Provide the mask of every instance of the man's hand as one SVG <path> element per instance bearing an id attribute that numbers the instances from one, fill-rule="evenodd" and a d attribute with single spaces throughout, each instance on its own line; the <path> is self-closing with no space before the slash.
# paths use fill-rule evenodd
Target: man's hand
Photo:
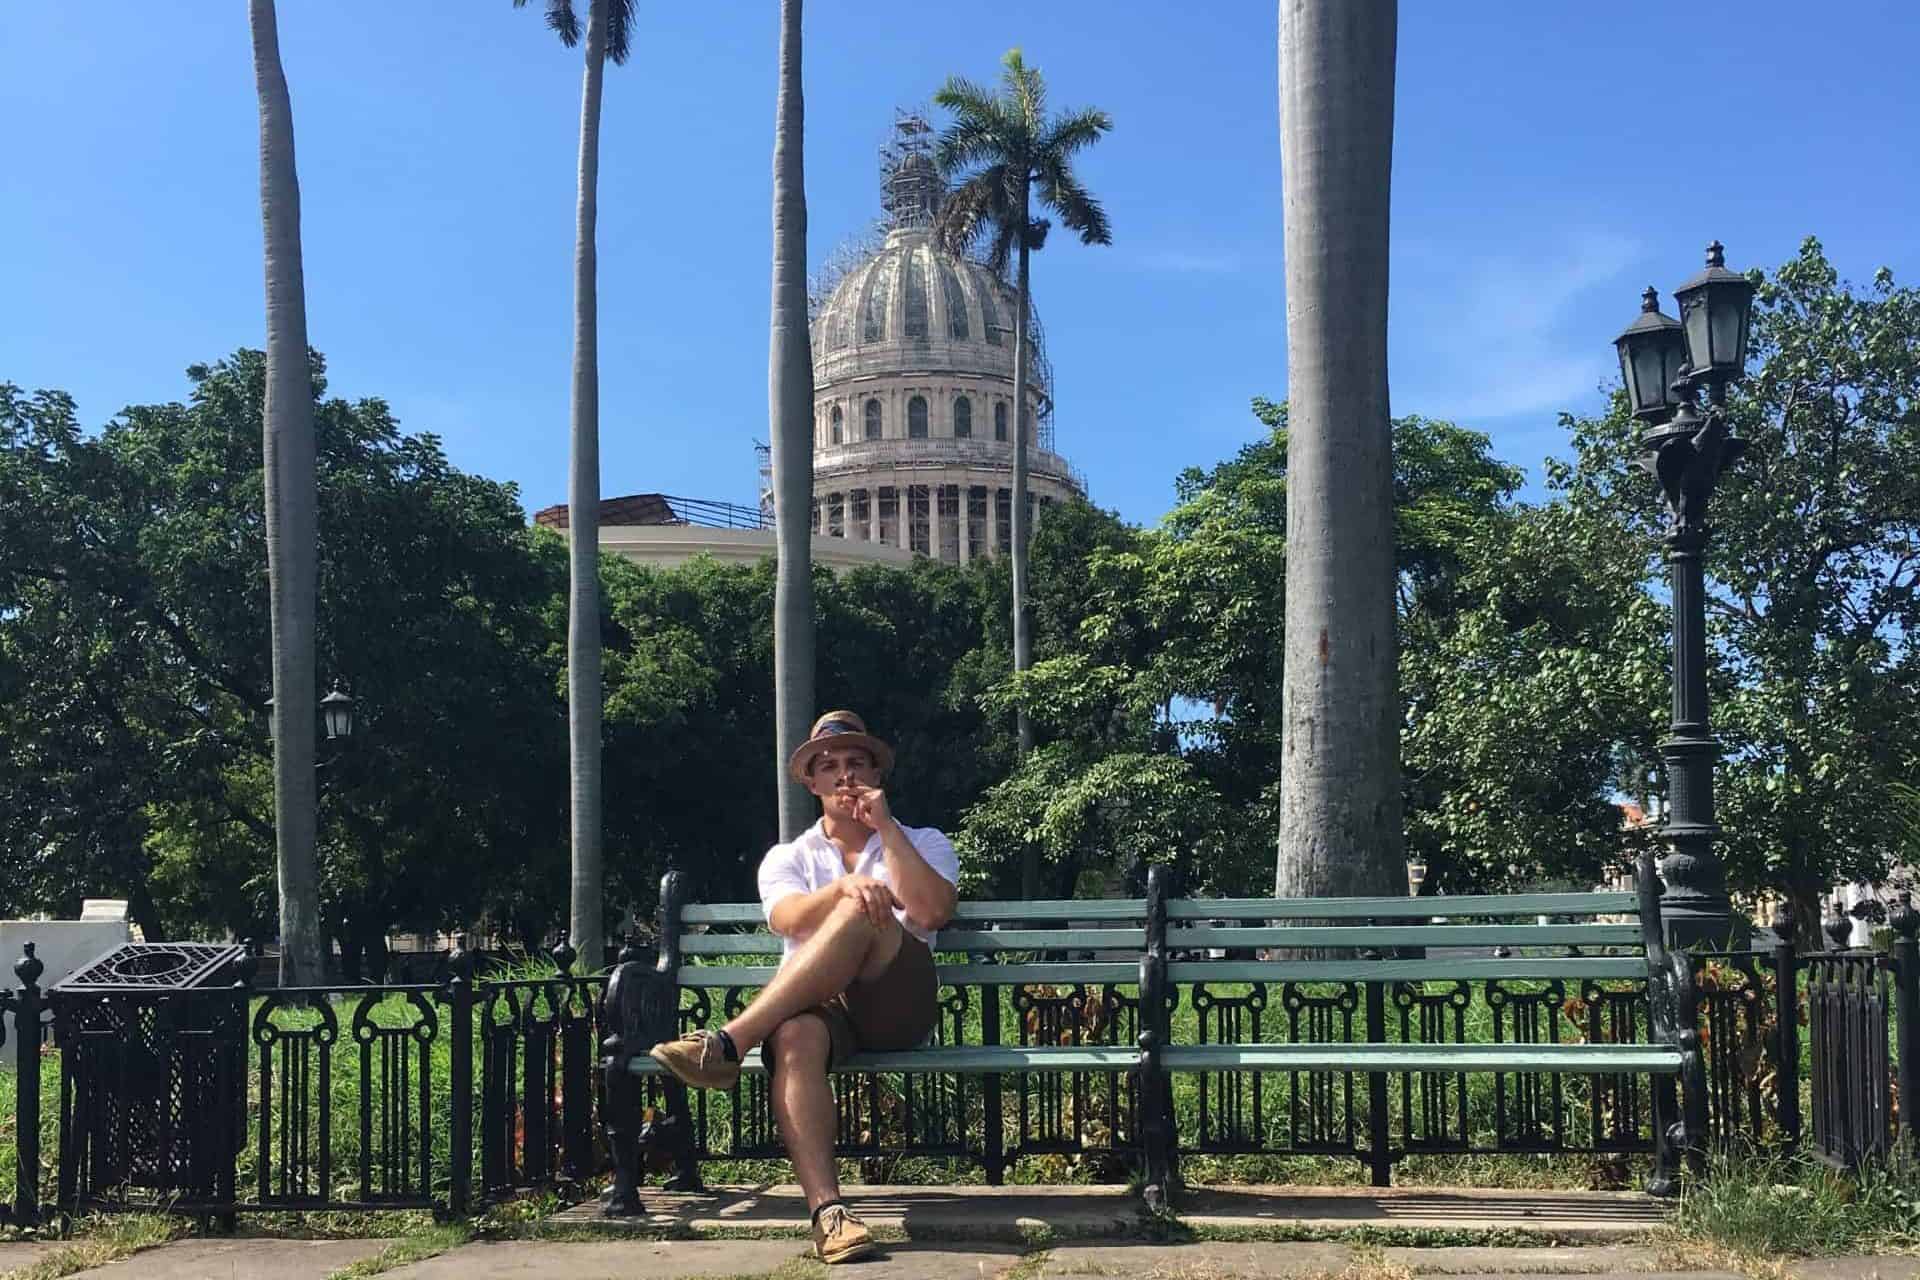
<path id="1" fill-rule="evenodd" d="M 875 831 L 883 833 L 894 824 L 886 795 L 880 788 L 855 785 L 850 788 L 853 796 L 853 816 L 855 820 Z"/>
<path id="2" fill-rule="evenodd" d="M 877 927 L 884 926 L 891 918 L 892 911 L 900 904 L 891 889 L 884 883 L 872 877 L 855 874 L 846 876 L 834 882 L 842 897 L 859 903 L 871 922 Z"/>

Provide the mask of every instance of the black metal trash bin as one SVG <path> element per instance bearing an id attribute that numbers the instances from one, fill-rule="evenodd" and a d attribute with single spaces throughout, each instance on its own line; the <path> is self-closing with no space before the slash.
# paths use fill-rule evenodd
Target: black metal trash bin
<path id="1" fill-rule="evenodd" d="M 252 962 L 239 944 L 181 943 L 123 943 L 54 985 L 48 992 L 61 1064 L 59 1203 L 70 1211 L 94 1204 L 126 1201 L 134 1191 L 149 1191 L 182 1207 L 231 1205 L 234 1194 L 234 1155 L 244 1141 L 246 989 L 240 981 Z"/>

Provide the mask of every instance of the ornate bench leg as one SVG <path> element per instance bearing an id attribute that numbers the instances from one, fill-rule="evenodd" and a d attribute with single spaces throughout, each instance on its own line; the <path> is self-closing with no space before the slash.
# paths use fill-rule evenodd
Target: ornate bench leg
<path id="1" fill-rule="evenodd" d="M 606 1055 L 603 1060 L 605 1113 L 603 1123 L 614 1166 L 614 1182 L 603 1209 L 604 1216 L 615 1217 L 637 1216 L 645 1212 L 637 1191 L 641 1173 L 640 1132 L 642 1121 L 642 1084 L 627 1068 L 628 1059 L 620 1036 L 608 1036 L 605 1043 Z"/>
<path id="2" fill-rule="evenodd" d="M 702 1180 L 693 1133 L 692 1113 L 687 1088 L 678 1081 L 669 1077 L 664 1080 L 667 1099 L 667 1114 L 660 1122 L 662 1131 L 658 1138 L 672 1154 L 674 1171 L 663 1183 L 664 1189 L 677 1192 L 703 1193 L 708 1190 Z"/>
<path id="3" fill-rule="evenodd" d="M 1156 1213 L 1171 1211 L 1173 1184 L 1172 1149 L 1174 1136 L 1171 1091 L 1161 1063 L 1158 1039 L 1150 1030 L 1139 1037 L 1141 1059 L 1136 1069 L 1142 1133 L 1145 1179 L 1141 1194 L 1148 1209 Z"/>
<path id="4" fill-rule="evenodd" d="M 1648 1194 L 1658 1197 L 1669 1197 L 1677 1195 L 1684 1136 L 1679 1120 L 1675 1076 L 1657 1076 L 1652 1079 L 1652 1122 L 1655 1147 L 1655 1168 L 1645 1187 Z"/>

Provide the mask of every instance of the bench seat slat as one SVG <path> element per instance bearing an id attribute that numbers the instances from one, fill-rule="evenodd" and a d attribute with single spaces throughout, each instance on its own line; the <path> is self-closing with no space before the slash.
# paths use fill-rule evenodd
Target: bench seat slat
<path id="1" fill-rule="evenodd" d="M 1210 982 L 1349 982 L 1508 978 L 1607 978 L 1622 979 L 1645 978 L 1648 969 L 1644 957 L 1559 957 L 1517 956 L 1503 959 L 1354 960 L 1339 959 L 1292 962 L 1175 961 L 1168 965 L 1168 976 L 1173 983 Z"/>
<path id="2" fill-rule="evenodd" d="M 856 1054 L 835 1069 L 840 1075 L 865 1071 L 984 1074 L 1017 1071 L 1050 1072 L 1131 1070 L 1139 1061 L 1139 1050 L 1129 1046 L 931 1046 L 904 1051 Z M 663 1074 L 664 1069 L 652 1059 L 641 1054 L 628 1064 L 631 1074 L 646 1076 Z M 766 1069 L 760 1049 L 749 1051 L 743 1059 L 743 1071 L 758 1072 Z"/>
<path id="3" fill-rule="evenodd" d="M 1144 899 L 1048 900 L 1025 902 L 964 901 L 957 904 L 954 920 L 959 921 L 1022 922 L 1083 921 L 1142 921 L 1146 913 Z M 696 903 L 683 906 L 679 917 L 682 924 L 763 924 L 764 912 L 759 903 Z"/>
<path id="4" fill-rule="evenodd" d="M 1611 914 L 1638 916 L 1637 895 L 1629 891 L 1573 894 L 1470 895 L 1416 899 L 1399 897 L 1299 899 L 1177 899 L 1168 901 L 1169 920 L 1248 919 L 1425 919 L 1442 915 L 1452 918 Z"/>
<path id="5" fill-rule="evenodd" d="M 1146 945 L 1145 929 L 1120 928 L 1080 930 L 1010 930 L 998 931 L 940 930 L 935 945 L 940 953 L 977 953 L 1035 951 L 1088 951 L 1121 950 L 1139 953 Z M 779 955 L 782 950 L 782 939 L 763 931 L 754 933 L 688 934 L 679 941 L 683 955 Z"/>
<path id="6" fill-rule="evenodd" d="M 1557 1072 L 1571 1074 L 1647 1073 L 1672 1074 L 1680 1069 L 1679 1049 L 1661 1044 L 1460 1044 L 1438 1045 L 1364 1043 L 1352 1044 L 1299 1044 L 1170 1046 L 1160 1051 L 1164 1066 L 1173 1071 L 1285 1071 L 1308 1070 L 1466 1072 Z"/>
<path id="7" fill-rule="evenodd" d="M 1167 941 L 1173 948 L 1208 947 L 1248 948 L 1263 947 L 1391 947 L 1414 946 L 1440 947 L 1543 946 L 1639 946 L 1642 934 L 1638 924 L 1587 923 L 1554 925 L 1464 925 L 1342 926 L 1325 927 L 1303 926 L 1267 928 L 1254 926 L 1170 926 Z"/>
<path id="8" fill-rule="evenodd" d="M 1136 984 L 1139 970 L 1137 962 L 1118 963 L 1000 964 L 938 965 L 939 982 L 951 986 L 997 986 L 1031 984 Z M 774 966 L 722 965 L 689 965 L 678 968 L 676 980 L 680 987 L 720 988 L 765 986 L 779 970 Z"/>

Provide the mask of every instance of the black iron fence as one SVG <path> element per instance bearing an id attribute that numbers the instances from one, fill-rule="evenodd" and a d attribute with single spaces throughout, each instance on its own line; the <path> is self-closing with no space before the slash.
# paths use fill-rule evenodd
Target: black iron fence
<path id="1" fill-rule="evenodd" d="M 239 957 L 215 984 L 186 990 L 41 991 L 42 966 L 29 946 L 0 1002 L 20 1030 L 4 1048 L 13 1068 L 13 1184 L 0 1223 L 35 1223 L 51 1214 L 156 1206 L 223 1219 L 268 1210 L 424 1208 L 455 1215 L 526 1188 L 578 1193 L 607 1169 L 599 1062 L 605 976 L 578 976 L 564 946 L 549 976 L 481 975 L 475 955 L 456 948 L 444 983 L 255 990 L 251 959 Z M 1696 953 L 1700 1034 L 1707 1059 L 1709 1139 L 1721 1148 L 1803 1149 L 1841 1168 L 1861 1165 L 1906 1142 L 1920 1110 L 1920 916 L 1897 914 L 1890 951 L 1768 949 Z M 1376 1159 L 1472 1152 L 1629 1156 L 1652 1149 L 1652 1100 L 1644 1077 L 1503 1076 L 1474 1082 L 1459 1074 L 1330 1072 L 1187 1076 L 1175 1099 L 1183 1160 L 1293 1154 Z M 840 1148 L 884 1179 L 908 1156 L 972 1162 L 997 1179 L 1012 1160 L 1046 1160 L 1028 1176 L 1124 1178 L 1138 1159 L 1138 1104 L 1124 1075 L 1091 1073 L 990 1079 L 935 1075 L 853 1077 L 841 1083 Z M 1644 984 L 1462 983 L 1182 987 L 1175 1006 L 1196 1039 L 1283 1041 L 1644 1040 Z M 1137 1030 L 1138 1002 L 1130 988 L 1038 987 L 987 1002 L 968 990 L 944 990 L 940 1037 L 950 1043 L 1127 1043 Z M 750 1078 L 730 1094 L 696 1095 L 688 1146 L 697 1162 L 781 1157 L 763 1082 Z M 711 1025 L 751 996 L 747 991 L 687 992 L 680 1025 Z M 616 1081 L 653 1103 L 656 1085 Z"/>
<path id="2" fill-rule="evenodd" d="M 0 1222 L 35 1223 L 51 1214 L 156 1207 L 232 1221 L 238 1213 L 295 1210 L 427 1209 L 456 1215 L 518 1190 L 582 1185 L 606 1164 L 598 1131 L 597 1019 L 605 977 L 574 975 L 572 950 L 557 947 L 551 977 L 476 976 L 478 956 L 455 949 L 445 983 L 253 989 L 253 958 L 241 956 L 212 984 L 183 989 L 40 990 L 41 964 L 29 949 L 15 969 L 20 985 L 0 998 L 20 1029 L 9 1055 L 14 1062 L 14 1188 Z"/>

